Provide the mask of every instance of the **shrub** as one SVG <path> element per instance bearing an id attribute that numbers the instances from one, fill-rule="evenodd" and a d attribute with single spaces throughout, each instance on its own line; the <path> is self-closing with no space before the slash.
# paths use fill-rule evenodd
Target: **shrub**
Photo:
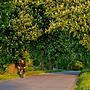
<path id="1" fill-rule="evenodd" d="M 80 76 L 79 80 L 77 84 L 77 90 L 90 90 L 90 72 L 84 72 L 86 73 L 82 73 Z"/>

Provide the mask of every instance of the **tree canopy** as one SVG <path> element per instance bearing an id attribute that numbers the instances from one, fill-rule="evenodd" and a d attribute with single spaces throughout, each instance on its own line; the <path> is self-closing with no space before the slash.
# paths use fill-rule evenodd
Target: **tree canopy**
<path id="1" fill-rule="evenodd" d="M 79 58 L 79 61 L 86 65 L 90 63 L 89 59 L 90 47 L 90 31 L 89 26 L 90 22 L 90 1 L 88 0 L 10 0 L 6 0 L 2 1 L 2 0 L 0 2 L 0 62 L 1 64 L 16 63 L 21 56 L 24 57 L 26 56 L 23 54 L 27 52 L 26 58 L 28 54 L 28 56 L 30 56 L 28 60 L 32 57 L 34 62 L 35 60 L 35 64 L 39 63 L 43 66 L 44 64 L 49 62 L 55 65 L 57 64 L 58 68 L 60 66 L 67 68 L 69 63 L 73 61 L 77 61 Z M 46 64 L 47 69 L 53 66 L 48 67 L 48 64 Z"/>

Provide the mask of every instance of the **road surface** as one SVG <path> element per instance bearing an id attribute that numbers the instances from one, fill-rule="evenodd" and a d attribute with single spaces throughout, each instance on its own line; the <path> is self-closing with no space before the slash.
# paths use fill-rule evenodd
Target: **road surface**
<path id="1" fill-rule="evenodd" d="M 75 85 L 77 78 L 77 74 L 78 76 L 79 72 L 75 72 L 67 71 L 69 72 L 58 73 L 60 72 L 56 73 L 51 73 L 43 75 L 33 76 L 32 76 L 25 78 L 21 79 L 19 78 L 20 79 L 10 80 L 4 81 L 0 81 L 0 90 L 73 90 L 75 89 Z"/>

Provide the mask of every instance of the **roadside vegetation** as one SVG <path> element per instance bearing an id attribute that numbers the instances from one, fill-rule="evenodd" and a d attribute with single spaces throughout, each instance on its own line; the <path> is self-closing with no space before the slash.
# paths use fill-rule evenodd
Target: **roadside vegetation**
<path id="1" fill-rule="evenodd" d="M 4 74 L 0 74 L 0 80 L 8 80 L 13 79 L 20 78 L 18 74 L 17 73 L 15 74 L 3 73 Z M 27 71 L 25 74 L 25 78 L 29 76 L 36 75 L 41 75 L 45 74 L 45 72 L 40 70 L 36 70 L 38 71 Z"/>
<path id="2" fill-rule="evenodd" d="M 7 67 L 8 69 L 9 64 L 15 64 L 16 67 L 20 58 L 24 58 L 27 64 L 31 68 L 28 68 L 29 71 L 33 69 L 36 70 L 43 70 L 52 72 L 53 68 L 57 69 L 68 70 L 81 70 L 85 68 L 90 68 L 90 1 L 88 0 L 0 0 L 0 72 L 7 72 Z M 1 77 L 3 77 L 2 74 Z M 18 75 L 14 76 L 17 77 L 17 76 Z"/>
<path id="3" fill-rule="evenodd" d="M 77 87 L 76 90 L 90 90 L 90 69 L 87 73 L 86 71 L 81 74 L 79 78 L 77 83 Z"/>
<path id="4" fill-rule="evenodd" d="M 16 74 L 10 74 L 4 73 L 6 74 L 0 74 L 0 80 L 6 80 L 18 78 L 20 77 Z"/>

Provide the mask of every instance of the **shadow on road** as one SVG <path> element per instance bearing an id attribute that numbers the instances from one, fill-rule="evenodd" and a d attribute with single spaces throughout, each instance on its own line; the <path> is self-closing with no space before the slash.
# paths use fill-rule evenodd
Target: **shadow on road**
<path id="1" fill-rule="evenodd" d="M 66 74 L 71 75 L 79 75 L 81 71 L 65 71 L 61 72 L 57 72 L 47 73 L 50 74 L 65 74 L 68 75 Z"/>

